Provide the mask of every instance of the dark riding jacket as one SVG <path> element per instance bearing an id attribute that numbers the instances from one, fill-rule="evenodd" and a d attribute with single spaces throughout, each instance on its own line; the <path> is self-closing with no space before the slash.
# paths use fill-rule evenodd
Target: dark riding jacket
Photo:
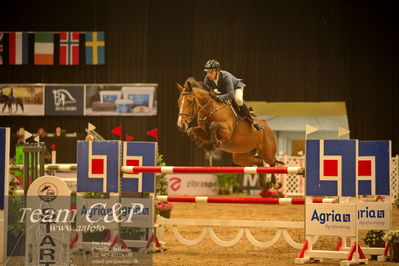
<path id="1" fill-rule="evenodd" d="M 208 85 L 211 89 L 212 91 L 216 89 L 221 92 L 221 95 L 219 95 L 219 99 L 222 101 L 226 100 L 230 100 L 234 98 L 234 90 L 240 88 L 242 88 L 246 86 L 242 81 L 234 76 L 230 73 L 226 71 L 222 70 L 220 70 L 219 74 L 219 78 L 217 82 L 217 86 L 216 84 L 212 79 L 211 81 L 207 75 L 206 75 L 204 79 L 204 83 Z"/>

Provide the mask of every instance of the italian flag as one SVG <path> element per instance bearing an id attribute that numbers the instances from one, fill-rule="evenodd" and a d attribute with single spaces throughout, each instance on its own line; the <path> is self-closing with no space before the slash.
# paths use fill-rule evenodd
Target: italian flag
<path id="1" fill-rule="evenodd" d="M 41 32 L 39 33 L 35 33 L 34 59 L 34 64 L 37 65 L 53 65 L 54 63 L 54 33 Z"/>

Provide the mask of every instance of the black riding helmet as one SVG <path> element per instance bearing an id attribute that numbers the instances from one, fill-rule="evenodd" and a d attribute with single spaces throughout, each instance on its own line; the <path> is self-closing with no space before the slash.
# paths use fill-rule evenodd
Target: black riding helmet
<path id="1" fill-rule="evenodd" d="M 208 60 L 205 65 L 204 70 L 204 71 L 208 72 L 207 71 L 215 70 L 219 70 L 221 69 L 220 64 L 217 60 L 210 59 L 212 60 Z"/>

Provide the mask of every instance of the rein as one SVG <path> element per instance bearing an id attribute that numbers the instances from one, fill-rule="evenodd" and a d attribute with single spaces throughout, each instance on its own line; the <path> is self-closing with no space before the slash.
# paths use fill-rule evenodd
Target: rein
<path id="1" fill-rule="evenodd" d="M 195 113 L 196 99 L 195 101 L 196 96 L 194 93 L 190 92 L 183 92 L 180 94 L 184 96 L 187 95 L 191 95 L 194 97 L 194 101 L 192 103 L 192 110 L 191 114 L 185 113 L 179 113 L 179 116 L 189 116 L 190 118 L 190 120 L 186 122 L 189 124 L 191 124 L 193 122 L 194 118 L 198 116 L 197 120 L 205 121 L 211 118 L 213 114 L 229 105 L 224 102 L 223 103 L 225 104 L 211 111 L 208 115 L 204 116 L 201 115 L 201 112 L 206 109 L 206 108 L 212 104 L 212 100 L 208 100 L 208 102 L 204 105 L 203 106 L 199 105 L 200 109 L 196 112 Z"/>

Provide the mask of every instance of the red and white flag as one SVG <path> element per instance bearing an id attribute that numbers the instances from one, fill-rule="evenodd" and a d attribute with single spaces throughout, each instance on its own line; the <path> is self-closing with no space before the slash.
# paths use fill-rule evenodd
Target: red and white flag
<path id="1" fill-rule="evenodd" d="M 77 32 L 61 32 L 60 35 L 60 55 L 59 59 L 60 65 L 79 65 L 79 33 Z"/>
<path id="2" fill-rule="evenodd" d="M 29 54 L 28 56 L 29 48 L 28 44 L 29 40 L 28 33 L 18 32 L 11 32 L 8 34 L 9 38 L 9 44 L 8 48 L 9 62 L 10 65 L 19 65 L 28 64 Z"/>

